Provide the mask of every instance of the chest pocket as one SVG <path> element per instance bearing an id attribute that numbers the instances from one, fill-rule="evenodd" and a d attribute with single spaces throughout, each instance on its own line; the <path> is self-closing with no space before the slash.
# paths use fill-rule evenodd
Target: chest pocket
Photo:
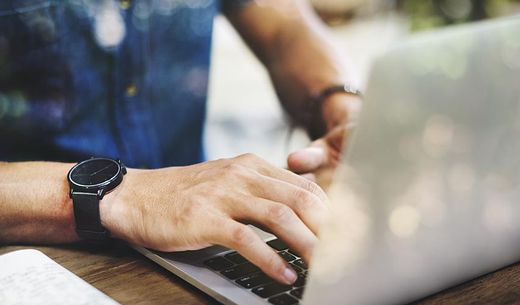
<path id="1" fill-rule="evenodd" d="M 64 40 L 66 36 L 64 22 L 64 1 L 56 0 L 0 0 L 0 134 L 7 132 L 11 134 L 41 134 L 41 132 L 51 132 L 61 129 L 66 124 L 67 110 L 71 87 L 70 82 L 71 78 L 67 69 L 66 57 L 63 53 Z"/>

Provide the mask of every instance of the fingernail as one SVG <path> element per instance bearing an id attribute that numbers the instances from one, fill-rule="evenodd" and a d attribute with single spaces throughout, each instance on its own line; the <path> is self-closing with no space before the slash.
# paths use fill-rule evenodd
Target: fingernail
<path id="1" fill-rule="evenodd" d="M 286 283 L 288 284 L 292 284 L 296 281 L 297 277 L 297 276 L 294 270 L 288 267 L 284 270 L 283 274 L 283 278 L 284 278 Z"/>

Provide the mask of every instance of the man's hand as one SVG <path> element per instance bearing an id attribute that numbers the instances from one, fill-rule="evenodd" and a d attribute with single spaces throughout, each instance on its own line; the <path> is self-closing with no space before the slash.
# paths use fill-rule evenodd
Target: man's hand
<path id="1" fill-rule="evenodd" d="M 338 52 L 327 35 L 327 29 L 317 16 L 308 1 L 288 0 L 264 0 L 253 2 L 241 10 L 227 12 L 226 15 L 244 39 L 268 70 L 281 103 L 296 124 L 305 125 L 308 117 L 307 109 L 310 96 L 328 86 L 345 83 L 353 85 L 357 84 L 355 74 L 343 57 L 344 52 Z M 311 145 L 311 149 L 305 149 L 290 156 L 288 160 L 289 168 L 295 172 L 315 176 L 320 183 L 324 182 L 335 167 L 341 148 L 341 141 L 348 128 L 338 126 L 350 126 L 352 112 L 348 111 L 349 106 L 344 105 L 346 100 L 358 100 L 357 97 L 340 94 L 336 94 L 329 99 L 336 102 L 324 102 L 333 106 L 324 106 L 323 113 L 328 133 Z"/>
<path id="2" fill-rule="evenodd" d="M 289 170 L 301 175 L 311 180 L 316 181 L 323 187 L 327 187 L 330 184 L 334 171 L 338 164 L 344 147 L 344 142 L 349 133 L 353 130 L 359 112 L 361 108 L 361 100 L 356 96 L 344 94 L 336 94 L 327 99 L 323 104 L 322 113 L 328 132 L 322 137 L 311 143 L 308 147 L 290 154 L 287 161 Z"/>
<path id="3" fill-rule="evenodd" d="M 332 176 L 341 156 L 343 146 L 343 142 L 349 129 L 349 125 L 341 125 L 336 127 L 323 137 L 313 142 L 307 147 L 290 154 L 287 161 L 290 170 L 310 180 L 315 181 L 322 186 L 327 186 L 331 183 Z"/>
<path id="4" fill-rule="evenodd" d="M 100 206 L 102 223 L 111 231 L 114 236 L 136 244 L 162 251 L 194 250 L 216 244 L 235 249 L 246 258 L 261 268 L 265 273 L 281 282 L 289 284 L 295 281 L 296 275 L 286 262 L 258 236 L 248 224 L 255 224 L 275 234 L 302 256 L 308 263 L 317 240 L 316 235 L 318 227 L 325 209 L 326 194 L 316 184 L 289 171 L 278 168 L 251 154 L 247 154 L 231 159 L 224 159 L 191 166 L 153 170 L 140 170 L 130 169 L 122 184 L 102 200 Z"/>

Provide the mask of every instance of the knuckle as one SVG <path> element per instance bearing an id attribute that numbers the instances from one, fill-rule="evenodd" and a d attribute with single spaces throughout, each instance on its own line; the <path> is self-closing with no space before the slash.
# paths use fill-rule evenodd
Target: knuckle
<path id="1" fill-rule="evenodd" d="M 253 242 L 254 242 L 256 236 L 252 229 L 245 225 L 239 225 L 234 228 L 233 228 L 232 232 L 230 236 L 232 240 L 231 239 L 231 244 L 236 248 L 244 247 L 245 246 L 249 245 Z"/>
<path id="2" fill-rule="evenodd" d="M 236 157 L 240 160 L 241 160 L 245 162 L 255 162 L 261 160 L 258 156 L 252 153 L 246 153 Z"/>
<path id="3" fill-rule="evenodd" d="M 325 192 L 323 190 L 317 183 L 310 181 L 309 182 L 309 189 L 310 189 L 312 193 L 316 194 L 321 201 L 326 202 L 327 200 L 327 196 Z"/>
<path id="4" fill-rule="evenodd" d="M 273 204 L 268 208 L 268 212 L 267 219 L 268 219 L 275 223 L 280 223 L 285 222 L 291 219 L 295 215 L 292 209 L 285 205 L 281 204 Z"/>
<path id="5" fill-rule="evenodd" d="M 235 161 L 224 166 L 223 170 L 224 172 L 224 174 L 233 175 L 239 175 L 243 173 L 245 168 L 239 164 L 238 165 Z"/>
<path id="6" fill-rule="evenodd" d="M 297 206 L 301 208 L 307 208 L 314 205 L 317 201 L 317 197 L 315 196 L 310 192 L 303 190 L 297 190 L 294 195 L 295 200 L 296 202 L 296 206 Z"/>
<path id="7" fill-rule="evenodd" d="M 315 183 L 311 181 L 306 181 L 307 185 L 306 185 L 310 192 L 314 193 L 315 194 L 322 194 L 323 192 L 321 188 Z"/>
<path id="8" fill-rule="evenodd" d="M 294 196 L 295 200 L 293 204 L 294 208 L 300 216 L 320 213 L 327 207 L 322 200 L 311 192 L 301 190 L 303 191 L 298 191 Z"/>
<path id="9" fill-rule="evenodd" d="M 303 187 L 311 193 L 317 196 L 320 200 L 324 201 L 326 200 L 326 196 L 325 193 L 320 186 L 316 183 L 305 179 L 303 182 Z"/>

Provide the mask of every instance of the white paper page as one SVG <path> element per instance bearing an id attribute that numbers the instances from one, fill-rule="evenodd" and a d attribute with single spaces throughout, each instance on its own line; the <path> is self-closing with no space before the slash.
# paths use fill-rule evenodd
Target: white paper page
<path id="1" fill-rule="evenodd" d="M 70 304 L 85 305 L 89 304 L 104 305 L 114 305 L 119 304 L 69 271 L 61 266 L 39 251 L 29 249 L 11 252 L 0 256 L 0 304 L 5 305 L 49 305 Z"/>

